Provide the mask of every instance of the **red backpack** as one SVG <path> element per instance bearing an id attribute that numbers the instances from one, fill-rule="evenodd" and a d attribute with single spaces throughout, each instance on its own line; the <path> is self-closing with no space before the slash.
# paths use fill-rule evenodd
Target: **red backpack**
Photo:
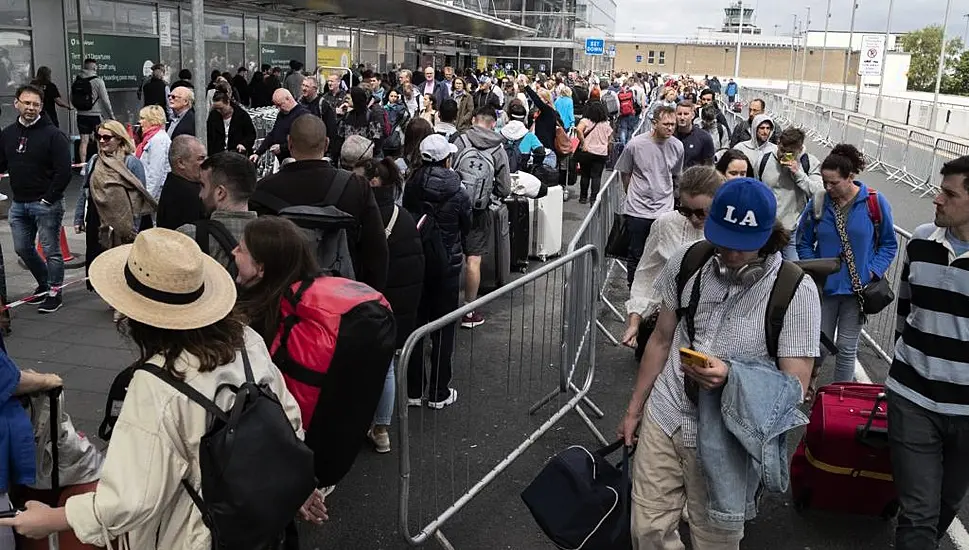
<path id="1" fill-rule="evenodd" d="M 618 92 L 619 108 L 619 112 L 620 116 L 629 116 L 635 114 L 635 105 L 633 92 L 628 88 L 624 88 Z"/>
<path id="2" fill-rule="evenodd" d="M 293 283 L 282 298 L 279 330 L 270 349 L 273 361 L 283 374 L 287 387 L 300 406 L 306 444 L 314 451 L 315 473 L 321 486 L 335 485 L 349 470 L 372 421 L 396 345 L 396 329 L 394 317 L 389 304 L 382 294 L 362 283 L 338 277 L 323 276 L 312 280 Z"/>

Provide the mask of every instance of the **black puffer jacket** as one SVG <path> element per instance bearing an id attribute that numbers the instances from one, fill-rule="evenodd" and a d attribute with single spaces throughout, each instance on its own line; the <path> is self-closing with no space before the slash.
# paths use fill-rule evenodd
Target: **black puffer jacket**
<path id="1" fill-rule="evenodd" d="M 388 241 L 389 257 L 387 282 L 384 293 L 394 312 L 397 330 L 397 349 L 402 348 L 405 341 L 416 325 L 417 311 L 421 298 L 424 280 L 424 259 L 423 248 L 414 218 L 405 208 L 398 208 L 398 215 Z M 394 213 L 394 189 L 390 187 L 372 188 L 385 228 L 389 223 Z"/>
<path id="2" fill-rule="evenodd" d="M 442 235 L 443 243 L 450 254 L 450 261 L 447 276 L 450 282 L 457 283 L 462 269 L 463 261 L 463 252 L 462 241 L 471 228 L 471 208 L 470 199 L 461 186 L 460 176 L 453 170 L 439 166 L 422 166 L 416 170 L 408 180 L 403 198 L 403 205 L 418 222 L 424 213 L 432 213 Z"/>

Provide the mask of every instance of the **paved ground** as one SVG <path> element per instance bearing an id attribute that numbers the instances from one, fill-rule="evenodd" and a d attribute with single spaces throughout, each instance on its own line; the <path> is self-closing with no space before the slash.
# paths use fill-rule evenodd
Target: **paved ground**
<path id="1" fill-rule="evenodd" d="M 411 409 L 412 463 L 409 530 L 413 533 L 444 509 L 548 417 L 556 407 L 549 406 L 534 417 L 527 416 L 528 405 L 557 384 L 557 328 L 561 322 L 561 306 L 552 290 L 563 284 L 560 271 L 484 308 L 488 322 L 476 330 L 459 332 L 455 364 L 455 386 L 461 391 L 458 406 L 439 412 Z M 133 352 L 117 334 L 105 304 L 82 287 L 67 291 L 64 309 L 45 318 L 28 305 L 15 311 L 14 332 L 6 344 L 21 367 L 60 373 L 65 378 L 67 407 L 80 429 L 93 435 L 104 411 L 105 394 L 114 375 L 133 360 Z M 552 548 L 534 524 L 518 495 L 549 456 L 571 444 L 596 445 L 593 438 L 575 414 L 569 414 L 474 500 L 445 524 L 444 532 L 456 548 L 476 550 Z M 394 452 L 379 456 L 364 447 L 355 466 L 329 499 L 331 521 L 320 528 L 303 528 L 304 549 L 397 549 L 407 547 L 398 531 L 399 433 L 393 432 Z M 817 513 L 795 514 L 787 495 L 767 496 L 758 519 L 750 523 L 743 548 L 753 550 L 819 548 L 834 550 L 880 550 L 891 546 L 891 524 L 880 520 Z M 597 338 L 598 369 L 591 395 L 607 415 L 596 424 L 609 437 L 625 406 L 636 368 L 630 352 Z M 932 217 L 930 199 L 918 199 L 875 173 L 862 177 L 892 200 L 899 225 L 909 229 Z M 12 297 L 22 296 L 34 288 L 30 275 L 16 265 L 8 224 L 0 224 L 0 242 L 5 250 L 8 287 Z M 566 204 L 565 224 L 566 242 L 587 211 L 586 207 L 573 201 Z M 865 349 L 860 356 L 873 380 L 883 380 L 887 366 Z M 70 236 L 75 251 L 84 246 L 80 239 Z M 946 540 L 943 550 L 963 549 Z M 68 271 L 68 278 L 82 276 L 82 271 Z M 619 323 L 608 322 L 609 329 L 616 331 Z"/>

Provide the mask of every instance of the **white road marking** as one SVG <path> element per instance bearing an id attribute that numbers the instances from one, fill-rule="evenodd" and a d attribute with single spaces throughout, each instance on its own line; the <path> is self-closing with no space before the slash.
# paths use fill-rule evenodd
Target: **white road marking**
<path id="1" fill-rule="evenodd" d="M 969 532 L 958 517 L 954 519 L 947 532 L 948 536 L 956 550 L 969 550 Z M 855 367 L 855 378 L 858 382 L 865 383 L 872 383 L 871 379 L 863 365 L 856 358 Z"/>

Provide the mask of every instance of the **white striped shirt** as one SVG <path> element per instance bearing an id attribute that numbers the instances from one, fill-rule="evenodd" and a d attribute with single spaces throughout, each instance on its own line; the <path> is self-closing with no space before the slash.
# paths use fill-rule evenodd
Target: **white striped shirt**
<path id="1" fill-rule="evenodd" d="M 726 361 L 735 358 L 769 358 L 765 337 L 765 316 L 770 294 L 782 262 L 781 253 L 775 253 L 767 258 L 765 275 L 751 286 L 735 285 L 719 277 L 711 260 L 687 281 L 681 300 L 676 294 L 676 278 L 688 245 L 673 256 L 656 282 L 656 293 L 662 296 L 664 308 L 673 311 L 690 303 L 695 277 L 700 276 L 700 296 L 695 317 L 695 338 L 692 349 Z M 679 352 L 679 347 L 689 347 L 685 324 L 681 319 L 675 332 L 668 359 L 653 388 L 646 409 L 669 437 L 681 428 L 684 446 L 696 447 L 696 408 L 685 395 Z M 778 357 L 816 357 L 819 353 L 821 307 L 816 286 L 810 277 L 805 276 L 796 292 L 784 318 L 784 325 L 779 335 Z"/>
<path id="2" fill-rule="evenodd" d="M 897 307 L 898 319 L 897 333 L 902 337 L 896 343 L 894 358 L 885 387 L 925 409 L 944 415 L 969 416 L 969 354 L 966 342 L 969 336 L 969 251 L 958 257 L 946 237 L 946 230 L 929 223 L 916 228 L 905 250 Z"/>
<path id="3" fill-rule="evenodd" d="M 635 313 L 644 318 L 648 317 L 658 310 L 662 301 L 662 293 L 656 290 L 655 283 L 672 256 L 684 246 L 703 239 L 703 228 L 697 229 L 686 217 L 675 211 L 660 215 L 651 225 L 644 252 L 637 267 L 634 280 L 630 290 L 630 298 L 626 303 L 627 315 Z"/>

